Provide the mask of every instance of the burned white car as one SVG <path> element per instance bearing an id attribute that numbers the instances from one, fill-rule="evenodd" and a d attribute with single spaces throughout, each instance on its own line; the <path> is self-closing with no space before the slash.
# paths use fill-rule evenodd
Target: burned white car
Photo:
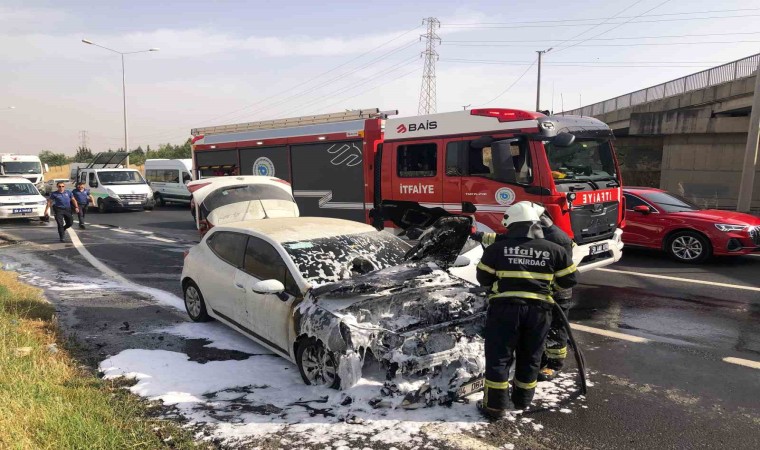
<path id="1" fill-rule="evenodd" d="M 187 310 L 192 320 L 202 321 L 215 318 L 297 364 L 305 383 L 347 388 L 359 380 L 363 369 L 382 370 L 382 376 L 390 380 L 408 376 L 425 379 L 426 384 L 451 398 L 458 392 L 471 391 L 484 368 L 482 326 L 486 300 L 473 285 L 448 273 L 446 269 L 456 263 L 458 254 L 469 235 L 471 222 L 468 217 L 441 217 L 421 237 L 414 247 L 390 233 L 376 230 L 368 225 L 338 219 L 318 218 L 271 219 L 232 223 L 214 227 L 186 257 L 181 281 Z"/>

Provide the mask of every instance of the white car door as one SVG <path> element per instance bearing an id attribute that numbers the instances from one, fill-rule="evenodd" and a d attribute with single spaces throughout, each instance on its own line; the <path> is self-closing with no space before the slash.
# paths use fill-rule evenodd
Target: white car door
<path id="1" fill-rule="evenodd" d="M 257 237 L 250 236 L 246 248 L 243 270 L 247 275 L 246 286 L 246 308 L 251 329 L 264 342 L 288 355 L 290 343 L 290 331 L 292 327 L 293 313 L 293 303 L 299 290 L 297 285 L 287 266 L 275 248 L 267 242 Z M 279 295 L 257 293 L 252 289 L 257 282 L 273 279 L 282 282 L 285 287 L 285 292 Z"/>
<path id="2" fill-rule="evenodd" d="M 246 319 L 240 316 L 240 306 L 245 300 L 245 294 L 244 285 L 236 276 L 242 266 L 247 235 L 228 231 L 219 231 L 209 236 L 206 240 L 208 257 L 202 270 L 197 275 L 198 283 L 208 307 L 212 309 L 214 314 L 234 324 L 239 324 Z"/>

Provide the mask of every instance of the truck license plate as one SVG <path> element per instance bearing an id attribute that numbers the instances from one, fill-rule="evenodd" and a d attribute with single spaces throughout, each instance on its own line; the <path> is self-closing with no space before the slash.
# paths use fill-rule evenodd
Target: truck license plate
<path id="1" fill-rule="evenodd" d="M 484 387 L 484 378 L 479 378 L 472 381 L 458 388 L 456 394 L 458 399 L 469 395 L 475 392 L 482 390 Z"/>
<path id="2" fill-rule="evenodd" d="M 13 214 L 17 214 L 19 213 L 21 214 L 32 213 L 33 209 L 31 208 L 14 208 L 12 211 Z"/>
<path id="3" fill-rule="evenodd" d="M 591 245 L 590 249 L 589 255 L 594 255 L 602 253 L 609 251 L 609 244 L 607 243 L 602 244 Z"/>

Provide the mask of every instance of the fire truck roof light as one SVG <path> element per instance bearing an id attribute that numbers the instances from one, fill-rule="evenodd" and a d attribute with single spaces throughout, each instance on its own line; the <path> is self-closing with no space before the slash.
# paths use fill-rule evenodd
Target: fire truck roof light
<path id="1" fill-rule="evenodd" d="M 534 120 L 545 115 L 540 113 L 521 110 L 493 108 L 487 108 L 483 109 L 474 109 L 470 110 L 470 114 L 473 115 L 498 118 L 499 122 L 505 122 L 527 120 Z"/>
<path id="2" fill-rule="evenodd" d="M 204 135 L 197 135 L 199 136 L 194 136 L 191 141 L 191 144 L 194 144 L 195 142 L 204 138 Z"/>
<path id="3" fill-rule="evenodd" d="M 256 144 L 259 145 L 263 145 L 263 142 L 261 141 L 257 141 Z"/>

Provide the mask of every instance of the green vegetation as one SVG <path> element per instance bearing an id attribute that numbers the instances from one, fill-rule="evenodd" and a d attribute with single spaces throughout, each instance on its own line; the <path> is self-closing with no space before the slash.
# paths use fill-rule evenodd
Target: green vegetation
<path id="1" fill-rule="evenodd" d="M 161 158 L 172 159 L 184 159 L 191 158 L 191 149 L 190 138 L 183 145 L 164 144 L 159 145 L 158 150 L 152 150 L 149 145 L 145 150 L 140 146 L 130 151 L 130 165 L 143 165 L 146 159 L 157 159 Z M 92 150 L 85 147 L 79 147 L 73 158 L 62 153 L 54 153 L 48 150 L 43 150 L 38 155 L 42 163 L 46 163 L 50 166 L 62 166 L 74 162 L 88 162 L 92 160 L 95 154 Z M 108 152 L 112 152 L 115 150 L 109 149 Z M 122 151 L 121 148 L 116 151 Z"/>
<path id="2" fill-rule="evenodd" d="M 177 423 L 146 417 L 154 406 L 141 400 L 124 389 L 125 380 L 113 381 L 100 380 L 80 367 L 64 348 L 56 329 L 53 306 L 42 297 L 41 292 L 18 281 L 14 273 L 0 270 L 0 449 L 54 449 L 197 448 L 188 431 L 179 427 Z"/>

